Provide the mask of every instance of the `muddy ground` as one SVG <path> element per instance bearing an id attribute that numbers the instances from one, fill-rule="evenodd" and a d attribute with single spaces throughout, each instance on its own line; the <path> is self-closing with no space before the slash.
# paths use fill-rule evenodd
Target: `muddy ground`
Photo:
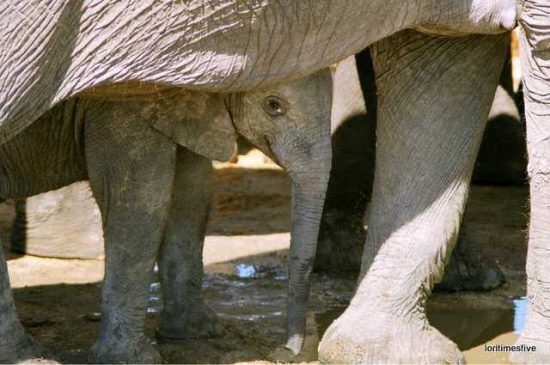
<path id="1" fill-rule="evenodd" d="M 289 181 L 282 171 L 254 151 L 241 158 L 239 164 L 217 164 L 216 169 L 215 197 L 204 255 L 206 265 L 205 296 L 209 304 L 219 315 L 225 325 L 225 333 L 221 338 L 189 341 L 177 344 L 157 344 L 166 363 L 223 363 L 277 361 L 315 362 L 317 343 L 330 322 L 343 310 L 354 286 L 354 278 L 317 275 L 313 289 L 309 323 L 309 336 L 304 353 L 295 359 L 280 347 L 284 339 L 284 313 L 286 277 L 285 262 L 289 236 Z M 468 243 L 497 260 L 509 280 L 502 288 L 486 293 L 450 293 L 433 295 L 429 304 L 429 319 L 445 334 L 458 343 L 470 363 L 507 363 L 507 354 L 486 352 L 483 344 L 510 344 L 515 340 L 514 328 L 521 328 L 521 305 L 514 311 L 514 300 L 525 295 L 524 275 L 527 192 L 527 188 L 491 187 L 473 187 L 466 215 Z M 100 293 L 103 261 L 58 260 L 8 254 L 10 274 L 20 316 L 26 328 L 62 362 L 85 362 L 88 350 L 98 334 Z M 158 285 L 153 283 L 147 320 L 148 333 L 153 338 L 156 318 L 161 302 Z M 0 229 L 5 244 L 14 207 L 8 202 L 0 205 Z"/>

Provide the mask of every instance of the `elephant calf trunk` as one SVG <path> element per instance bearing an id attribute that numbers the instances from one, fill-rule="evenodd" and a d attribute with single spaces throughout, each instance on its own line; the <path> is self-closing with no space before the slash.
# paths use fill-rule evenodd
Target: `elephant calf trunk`
<path id="1" fill-rule="evenodd" d="M 291 350 L 294 354 L 298 354 L 303 347 L 306 331 L 307 306 L 311 281 L 311 275 L 315 258 L 316 250 L 321 219 L 330 170 L 330 162 L 328 167 L 317 174 L 308 174 L 308 178 L 290 175 L 293 179 L 292 210 L 292 222 L 291 243 L 288 261 L 289 269 L 289 274 L 287 328 L 287 341 L 286 348 Z"/>

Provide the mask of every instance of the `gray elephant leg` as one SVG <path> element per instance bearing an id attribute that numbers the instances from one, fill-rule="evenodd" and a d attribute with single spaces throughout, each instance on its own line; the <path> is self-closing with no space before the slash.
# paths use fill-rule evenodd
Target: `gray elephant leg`
<path id="1" fill-rule="evenodd" d="M 523 109 L 522 92 L 513 92 L 512 77 L 512 65 L 509 51 L 501 77 L 500 83 L 497 89 L 476 163 L 473 172 L 472 183 L 477 184 L 500 185 L 514 185 L 518 186 L 525 185 L 527 181 L 527 168 L 525 134 L 525 125 L 523 115 Z"/>
<path id="2" fill-rule="evenodd" d="M 528 302 L 525 326 L 516 345 L 525 346 L 523 351 L 510 353 L 511 360 L 516 363 L 550 363 L 550 161 L 550 10 L 547 2 L 542 0 L 524 0 L 522 4 L 520 39 L 521 61 L 524 79 L 525 109 L 527 130 L 528 172 L 530 180 L 530 216 L 528 249 L 526 270 L 527 274 L 527 294 Z M 526 350 L 535 345 L 536 350 Z"/>
<path id="3" fill-rule="evenodd" d="M 24 360 L 40 357 L 42 352 L 40 347 L 30 335 L 26 333 L 17 316 L 14 300 L 10 286 L 8 270 L 1 242 L 0 240 L 0 363 L 13 363 Z"/>
<path id="4" fill-rule="evenodd" d="M 461 224 L 458 240 L 449 261 L 445 268 L 444 276 L 441 281 L 435 285 L 433 291 L 448 291 L 452 292 L 461 291 L 481 291 L 490 290 L 498 287 L 505 283 L 506 279 L 503 272 L 495 261 L 485 256 L 468 242 L 467 233 L 467 225 Z"/>
<path id="5" fill-rule="evenodd" d="M 511 60 L 509 52 L 494 99 L 485 131 L 474 169 L 472 179 L 472 184 L 509 185 L 523 185 L 526 181 L 526 164 L 525 128 L 522 119 L 522 107 L 517 101 L 517 95 L 513 93 Z M 504 274 L 493 259 L 485 257 L 470 243 L 467 224 L 462 224 L 458 241 L 445 272 L 442 282 L 436 285 L 434 290 L 456 291 L 467 290 L 489 290 L 499 286 L 505 282 Z"/>
<path id="6" fill-rule="evenodd" d="M 214 312 L 210 310 L 203 300 L 202 293 L 203 266 L 202 255 L 206 226 L 210 204 L 212 177 L 212 164 L 210 160 L 180 147 L 177 153 L 176 172 L 170 212 L 163 239 L 158 262 L 163 293 L 164 307 L 159 318 L 159 326 L 156 336 L 163 340 L 179 340 L 191 338 L 216 336 L 221 333 L 222 327 Z"/>
<path id="7" fill-rule="evenodd" d="M 472 184 L 511 185 L 523 185 L 526 180 L 526 172 L 524 127 L 518 106 L 515 101 L 511 83 L 511 65 L 508 57 L 497 89 L 473 172 Z M 485 257 L 470 243 L 467 224 L 462 224 L 457 244 L 446 267 L 443 280 L 434 287 L 434 291 L 488 290 L 498 287 L 505 282 L 505 277 L 502 271 L 494 259 Z"/>
<path id="8" fill-rule="evenodd" d="M 334 77 L 334 90 L 331 120 L 333 156 L 331 173 L 323 213 L 315 265 L 316 271 L 359 271 L 362 251 L 365 238 L 364 217 L 367 205 L 371 197 L 376 145 L 376 87 L 372 62 L 369 51 L 365 50 L 354 57 L 349 58 L 339 64 Z"/>
<path id="9" fill-rule="evenodd" d="M 462 363 L 463 358 L 457 346 L 430 325 L 425 315 L 425 302 L 435 282 L 439 281 L 456 240 L 475 158 L 497 84 L 506 47 L 507 37 L 479 37 L 451 38 L 431 37 L 406 30 L 374 45 L 371 50 L 376 71 L 379 100 L 376 167 L 362 270 L 357 289 L 349 307 L 327 330 L 319 346 L 320 362 L 343 363 Z"/>
<path id="10" fill-rule="evenodd" d="M 335 91 L 332 116 L 333 166 L 323 214 L 316 264 L 316 271 L 359 271 L 360 259 L 365 237 L 364 217 L 372 188 L 376 139 L 374 133 L 376 125 L 376 86 L 369 51 L 363 51 L 353 59 L 349 59 L 339 64 L 335 76 Z M 522 184 L 525 180 L 525 153 L 524 130 L 518 106 L 513 96 L 511 76 L 512 69 L 510 65 L 503 70 L 475 166 L 472 181 L 478 183 L 505 185 Z M 500 286 L 506 279 L 495 261 L 484 257 L 468 243 L 467 228 L 463 224 L 456 248 L 451 256 L 442 281 L 435 286 L 436 291 L 488 290 Z"/>
<path id="11" fill-rule="evenodd" d="M 91 350 L 90 361 L 94 363 L 157 363 L 161 360 L 159 354 L 144 334 L 145 319 L 149 285 L 152 279 L 152 271 L 158 252 L 168 214 L 175 169 L 176 145 L 154 130 L 139 115 L 139 102 L 115 102 L 95 103 L 87 113 L 86 130 L 86 156 L 92 189 L 102 215 L 105 242 L 106 264 L 102 295 L 101 324 L 101 335 Z"/>

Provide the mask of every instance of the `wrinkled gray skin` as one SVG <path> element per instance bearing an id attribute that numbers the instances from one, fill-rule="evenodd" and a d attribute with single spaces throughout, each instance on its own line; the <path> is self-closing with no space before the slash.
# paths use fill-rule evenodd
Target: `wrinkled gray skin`
<path id="1" fill-rule="evenodd" d="M 378 102 L 376 165 L 371 205 L 369 209 L 367 237 L 363 252 L 361 272 L 355 294 L 348 308 L 327 330 L 319 346 L 319 361 L 334 363 L 454 363 L 465 361 L 456 345 L 429 324 L 425 314 L 425 304 L 434 284 L 440 281 L 457 238 L 475 160 L 503 64 L 509 36 L 474 36 L 458 38 L 431 37 L 412 31 L 404 31 L 370 46 L 375 70 Z"/>
<path id="2" fill-rule="evenodd" d="M 103 296 L 101 334 L 90 355 L 90 362 L 160 362 L 160 357 L 143 333 L 148 288 L 157 254 L 165 302 L 157 333 L 159 338 L 172 340 L 217 335 L 222 328 L 202 299 L 202 248 L 210 196 L 211 168 L 210 160 L 193 152 L 175 142 L 151 126 L 157 121 L 170 122 L 178 126 L 178 132 L 196 137 L 191 120 L 200 103 L 204 102 L 210 112 L 229 105 L 235 129 L 288 170 L 293 186 L 293 224 L 291 239 L 288 325 L 289 347 L 303 336 L 309 281 L 308 263 L 313 260 L 331 160 L 329 120 L 332 90 L 330 72 L 326 70 L 300 80 L 228 96 L 225 101 L 219 96 L 179 90 L 113 101 L 89 95 L 70 99 L 57 105 L 15 138 L 0 146 L 0 198 L 23 197 L 54 189 L 79 180 L 88 179 L 102 215 L 106 249 L 106 271 Z M 0 363 L 39 356 L 39 348 L 18 321 L 9 284 L 4 257 L 0 261 L 0 314 Z M 201 123 L 217 123 L 202 119 Z"/>
<path id="3" fill-rule="evenodd" d="M 516 345 L 536 346 L 536 351 L 510 353 L 511 360 L 516 363 L 550 363 L 550 267 L 549 263 L 550 235 L 549 225 L 550 209 L 550 38 L 550 9 L 546 0 L 522 0 L 517 2 L 520 27 L 520 52 L 524 83 L 524 95 L 527 132 L 528 168 L 530 188 L 530 217 L 528 249 L 526 270 L 527 274 L 527 294 L 528 302 L 525 326 Z"/>
<path id="4" fill-rule="evenodd" d="M 43 114 L 60 102 L 81 93 L 128 99 L 136 95 L 149 93 L 160 85 L 211 92 L 243 92 L 307 75 L 327 67 L 402 29 L 417 28 L 425 32 L 457 35 L 471 32 L 495 34 L 515 27 L 515 7 L 512 0 L 372 0 L 359 2 L 350 0 L 285 1 L 267 0 L 252 2 L 235 0 L 182 2 L 147 0 L 102 1 L 90 0 L 51 0 L 39 2 L 25 0 L 0 2 L 0 39 L 4 40 L 0 53 L 0 146 L 4 145 L 26 131 Z M 152 347 L 145 344 L 142 335 L 145 282 L 126 270 L 148 272 L 155 257 L 155 242 L 160 241 L 169 195 L 176 157 L 175 146 L 160 143 L 161 135 L 146 128 L 142 121 L 142 128 L 132 126 L 131 133 L 109 132 L 98 123 L 85 132 L 92 141 L 102 139 L 128 153 L 120 156 L 86 142 L 86 151 L 89 177 L 105 217 L 107 272 L 105 276 L 102 334 L 92 353 L 94 361 L 149 361 L 157 359 Z M 313 263 L 315 242 L 291 249 L 290 263 L 288 347 L 297 352 L 303 342 L 308 279 Z M 190 138 L 162 107 L 139 110 L 140 120 L 154 120 L 153 128 L 177 142 L 211 158 L 226 159 L 233 151 L 233 142 L 228 133 L 198 132 L 206 126 L 194 120 L 189 128 L 202 136 L 198 139 Z M 322 199 L 318 184 L 295 183 L 293 225 L 300 238 L 313 234 L 311 222 L 319 207 L 307 209 L 300 199 Z M 187 106 L 219 129 L 228 130 L 227 117 L 220 112 L 219 100 L 206 98 L 215 105 L 194 103 L 194 95 Z M 0 313 L 8 313 L 4 328 L 15 329 L 13 302 L 9 299 Z M 155 168 L 144 168 L 142 159 L 128 159 L 145 153 L 154 154 Z M 4 265 L 0 288 L 5 298 L 9 298 L 6 272 Z M 78 158 L 69 158 L 65 163 L 83 174 Z M 74 179 L 61 173 L 53 185 L 61 186 Z M 151 237 L 136 236 L 136 227 L 150 229 Z M 25 192 L 21 196 L 53 188 L 34 189 L 30 186 L 20 186 Z M 16 337 L 6 346 L 17 346 L 25 341 L 23 336 Z M 123 116 L 136 114 L 113 107 L 112 112 Z M 127 184 L 147 193 L 131 194 Z M 131 262 L 138 252 L 144 257 L 139 264 Z M 136 210 L 145 212 L 140 219 L 134 219 Z M 31 185 L 44 183 L 44 177 L 39 177 Z M 311 150 L 304 150 L 312 159 L 317 155 Z M 283 153 L 278 159 L 283 164 L 287 156 Z M 288 166 L 290 176 L 298 170 Z M 14 187 L 4 180 L 0 186 Z M 316 169 L 301 162 L 310 172 Z M 144 298 L 130 303 L 128 298 Z"/>
<path id="5" fill-rule="evenodd" d="M 359 271 L 365 235 L 363 220 L 371 195 L 374 170 L 376 115 L 376 85 L 371 57 L 368 49 L 339 63 L 333 77 L 335 88 L 331 121 L 332 127 L 333 161 L 323 216 L 315 266 L 316 271 Z M 525 132 L 519 100 L 521 93 L 514 93 L 512 85 L 512 65 L 508 56 L 492 106 L 471 181 L 476 184 L 521 185 L 526 183 L 526 161 Z M 455 291 L 464 290 L 489 290 L 504 283 L 504 274 L 493 260 L 484 257 L 468 244 L 468 235 L 461 234 L 447 268 L 442 282 L 435 286 L 435 290 Z M 465 108 L 461 113 L 469 111 Z"/>
<path id="6" fill-rule="evenodd" d="M 223 0 L 214 2 L 197 0 L 180 2 L 148 0 L 99 1 L 95 0 L 49 0 L 37 2 L 31 0 L 13 1 L 0 3 L 0 39 L 4 40 L 0 54 L 0 144 L 11 139 L 57 102 L 94 87 L 116 84 L 159 84 L 219 92 L 238 92 L 313 73 L 360 51 L 375 42 L 402 29 L 417 28 L 427 32 L 452 34 L 477 33 L 498 33 L 515 27 L 515 2 L 511 0 L 375 0 L 357 2 L 351 0 L 263 1 Z"/>
<path id="7" fill-rule="evenodd" d="M 376 146 L 376 117 L 377 111 L 376 86 L 371 56 L 368 49 L 339 63 L 333 74 L 333 102 L 331 118 L 333 161 L 324 208 L 315 264 L 315 271 L 359 271 L 362 251 L 365 240 L 364 218 L 367 205 L 371 198 Z"/>

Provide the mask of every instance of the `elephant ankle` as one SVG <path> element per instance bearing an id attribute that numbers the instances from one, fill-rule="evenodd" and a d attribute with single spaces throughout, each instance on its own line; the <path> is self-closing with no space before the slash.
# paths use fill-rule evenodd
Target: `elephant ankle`
<path id="1" fill-rule="evenodd" d="M 215 312 L 213 312 L 202 300 L 191 305 L 187 305 L 177 310 L 172 307 L 168 310 L 163 310 L 159 317 L 159 325 L 156 332 L 156 337 L 160 340 L 167 342 L 178 341 L 195 338 L 208 338 L 220 336 L 224 330 L 223 326 Z"/>
<path id="2" fill-rule="evenodd" d="M 143 336 L 136 339 L 127 339 L 117 338 L 117 339 L 101 337 L 94 345 L 91 350 L 87 362 L 96 364 L 107 363 L 105 364 L 122 363 L 151 364 L 158 364 L 162 362 L 161 357 L 156 348 L 152 345 L 151 341 Z"/>
<path id="3" fill-rule="evenodd" d="M 319 360 L 323 363 L 464 363 L 463 356 L 455 344 L 430 325 L 425 318 L 405 317 L 391 313 L 372 312 L 367 315 L 362 314 L 349 309 L 328 328 L 319 346 Z"/>

